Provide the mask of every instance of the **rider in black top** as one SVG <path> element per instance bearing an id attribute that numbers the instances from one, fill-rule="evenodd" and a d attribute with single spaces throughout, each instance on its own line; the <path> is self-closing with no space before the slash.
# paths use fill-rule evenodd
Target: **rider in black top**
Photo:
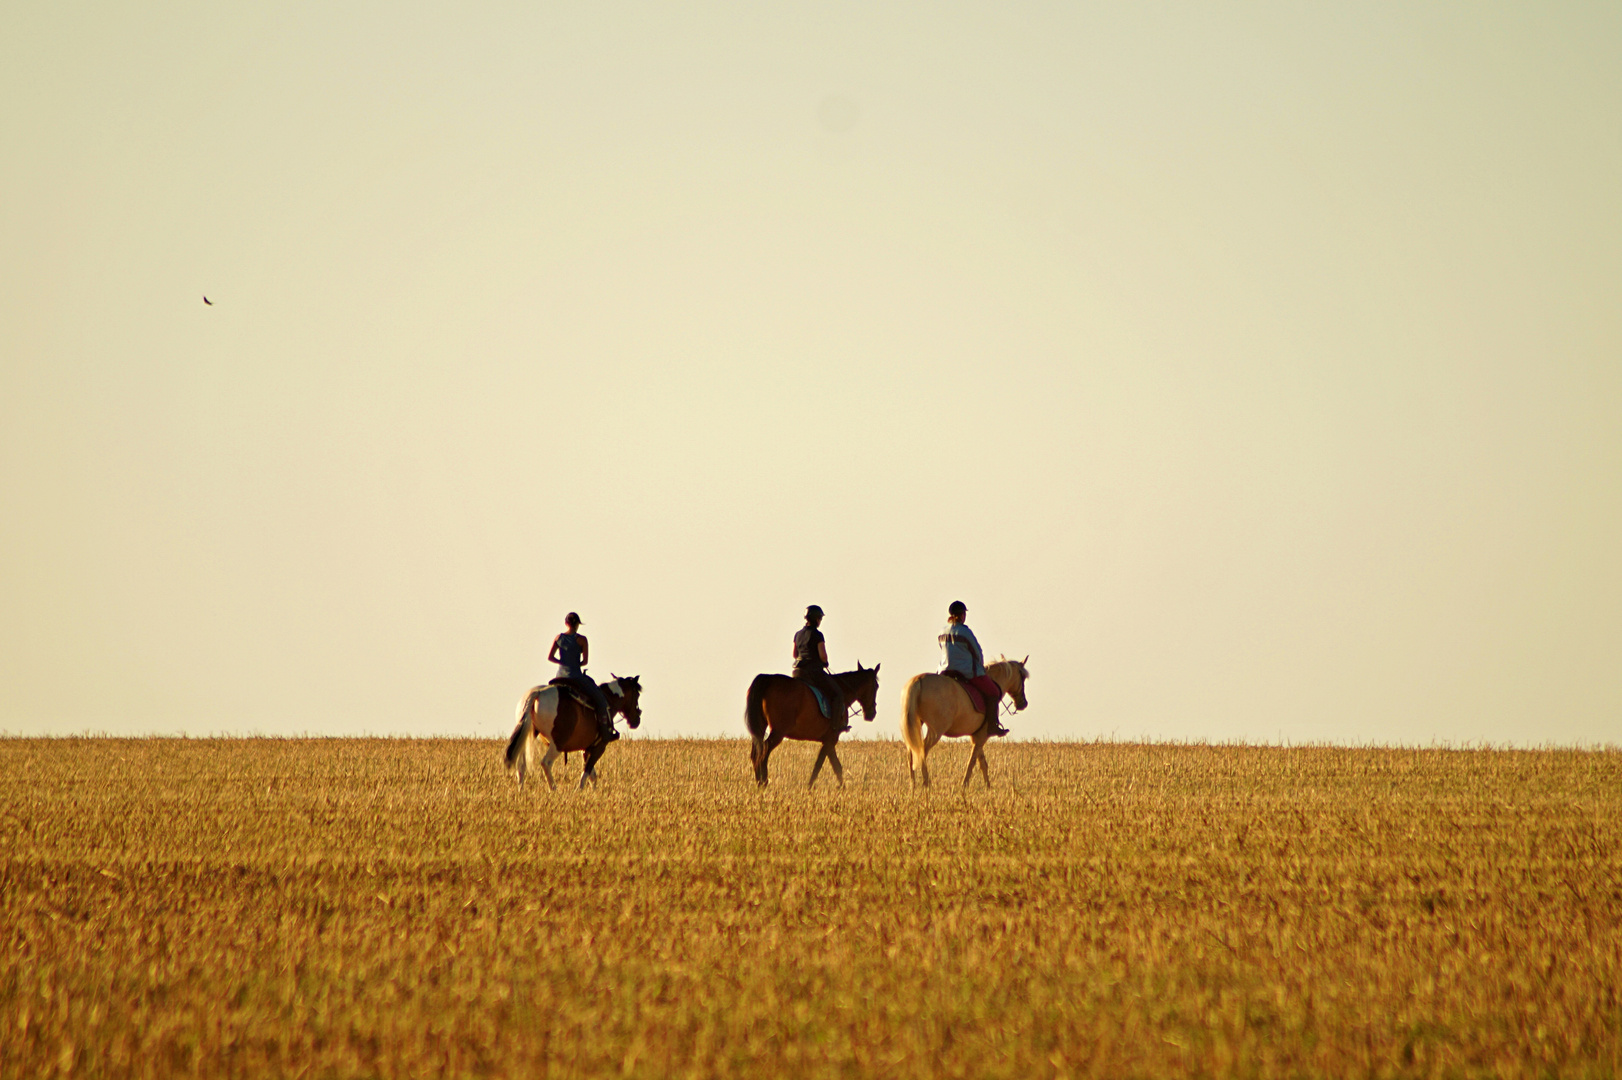
<path id="1" fill-rule="evenodd" d="M 841 687 L 828 673 L 828 659 L 824 637 L 819 628 L 824 613 L 818 605 L 810 605 L 805 613 L 806 625 L 794 635 L 792 677 L 816 687 L 826 698 L 833 728 L 837 731 L 849 730 L 847 719 L 847 707 Z"/>

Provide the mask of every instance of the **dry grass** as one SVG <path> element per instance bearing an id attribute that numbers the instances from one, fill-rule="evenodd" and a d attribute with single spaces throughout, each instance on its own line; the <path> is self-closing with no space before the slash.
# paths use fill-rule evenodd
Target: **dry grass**
<path id="1" fill-rule="evenodd" d="M 790 744 L 776 757 L 771 791 L 752 788 L 744 742 L 628 741 L 610 749 L 597 793 L 518 791 L 499 767 L 496 741 L 0 741 L 0 1075 L 571 1076 L 730 1076 L 1617 1075 L 1622 1035 L 1622 835 L 1622 753 L 1018 744 L 991 747 L 994 791 L 956 789 L 967 749 L 945 747 L 934 792 L 911 794 L 898 743 L 849 745 L 847 790 L 801 791 L 812 748 Z"/>

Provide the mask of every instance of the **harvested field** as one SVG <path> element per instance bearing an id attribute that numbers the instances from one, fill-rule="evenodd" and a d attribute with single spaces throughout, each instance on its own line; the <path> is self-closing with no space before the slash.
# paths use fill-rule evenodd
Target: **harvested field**
<path id="1" fill-rule="evenodd" d="M 751 784 L 745 741 L 628 740 L 609 749 L 597 792 L 519 790 L 498 765 L 502 742 L 491 740 L 0 740 L 0 1076 L 965 1076 L 1616 1076 L 1622 1057 L 1622 753 L 1004 743 L 989 748 L 995 789 L 958 789 L 966 746 L 939 749 L 935 790 L 912 793 L 898 742 L 846 746 L 847 789 L 802 790 L 813 748 L 789 743 L 773 758 L 774 786 L 762 794 Z"/>

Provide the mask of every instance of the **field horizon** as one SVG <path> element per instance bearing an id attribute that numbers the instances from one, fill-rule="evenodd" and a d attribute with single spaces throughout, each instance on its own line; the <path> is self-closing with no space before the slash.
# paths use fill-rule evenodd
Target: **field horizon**
<path id="1" fill-rule="evenodd" d="M 1534 752 L 1622 752 L 1622 742 L 1609 740 L 1558 742 L 1430 739 L 1422 742 L 1381 741 L 1224 739 L 1107 735 L 1085 736 L 1026 735 L 1016 729 L 1007 736 L 987 744 L 992 747 L 1019 745 L 1047 746 L 1168 747 L 1275 750 L 1320 749 L 1510 753 Z M 325 733 L 309 731 L 270 733 L 260 731 L 199 733 L 152 731 L 131 734 L 92 730 L 44 733 L 22 732 L 0 729 L 0 742 L 96 740 L 101 741 L 288 741 L 475 742 L 495 741 L 505 745 L 506 736 L 444 732 L 387 732 Z M 748 736 L 648 731 L 627 732 L 622 721 L 617 724 L 626 742 L 714 743 L 748 743 Z M 857 727 L 843 736 L 839 747 L 860 743 L 904 745 L 899 733 L 877 722 L 866 732 Z M 968 745 L 960 740 L 942 743 L 949 755 L 954 745 Z M 784 743 L 785 750 L 810 744 Z"/>
<path id="2" fill-rule="evenodd" d="M 868 739 L 843 745 L 847 786 L 804 790 L 815 747 L 785 743 L 773 760 L 773 786 L 755 789 L 743 739 L 629 738 L 608 749 L 598 789 L 575 793 L 580 757 L 559 765 L 560 791 L 518 786 L 498 762 L 504 739 L 277 737 L 0 738 L 0 924 L 9 943 L 0 973 L 0 1075 L 619 1076 L 1295 1076 L 1615 1075 L 1621 1062 L 1622 753 L 1609 749 L 1394 748 L 1019 740 L 989 747 L 992 787 L 959 787 L 968 747 L 946 743 L 931 758 L 936 787 L 913 792 L 899 741 Z"/>

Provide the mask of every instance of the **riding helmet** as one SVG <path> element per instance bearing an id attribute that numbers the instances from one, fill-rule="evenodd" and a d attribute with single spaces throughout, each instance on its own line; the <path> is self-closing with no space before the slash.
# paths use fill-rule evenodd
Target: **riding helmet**
<path id="1" fill-rule="evenodd" d="M 949 606 L 948 611 L 949 615 L 966 615 L 966 605 L 961 601 L 953 601 Z"/>
<path id="2" fill-rule="evenodd" d="M 820 606 L 814 604 L 807 607 L 805 616 L 806 620 L 819 619 L 823 617 L 824 613 Z"/>

